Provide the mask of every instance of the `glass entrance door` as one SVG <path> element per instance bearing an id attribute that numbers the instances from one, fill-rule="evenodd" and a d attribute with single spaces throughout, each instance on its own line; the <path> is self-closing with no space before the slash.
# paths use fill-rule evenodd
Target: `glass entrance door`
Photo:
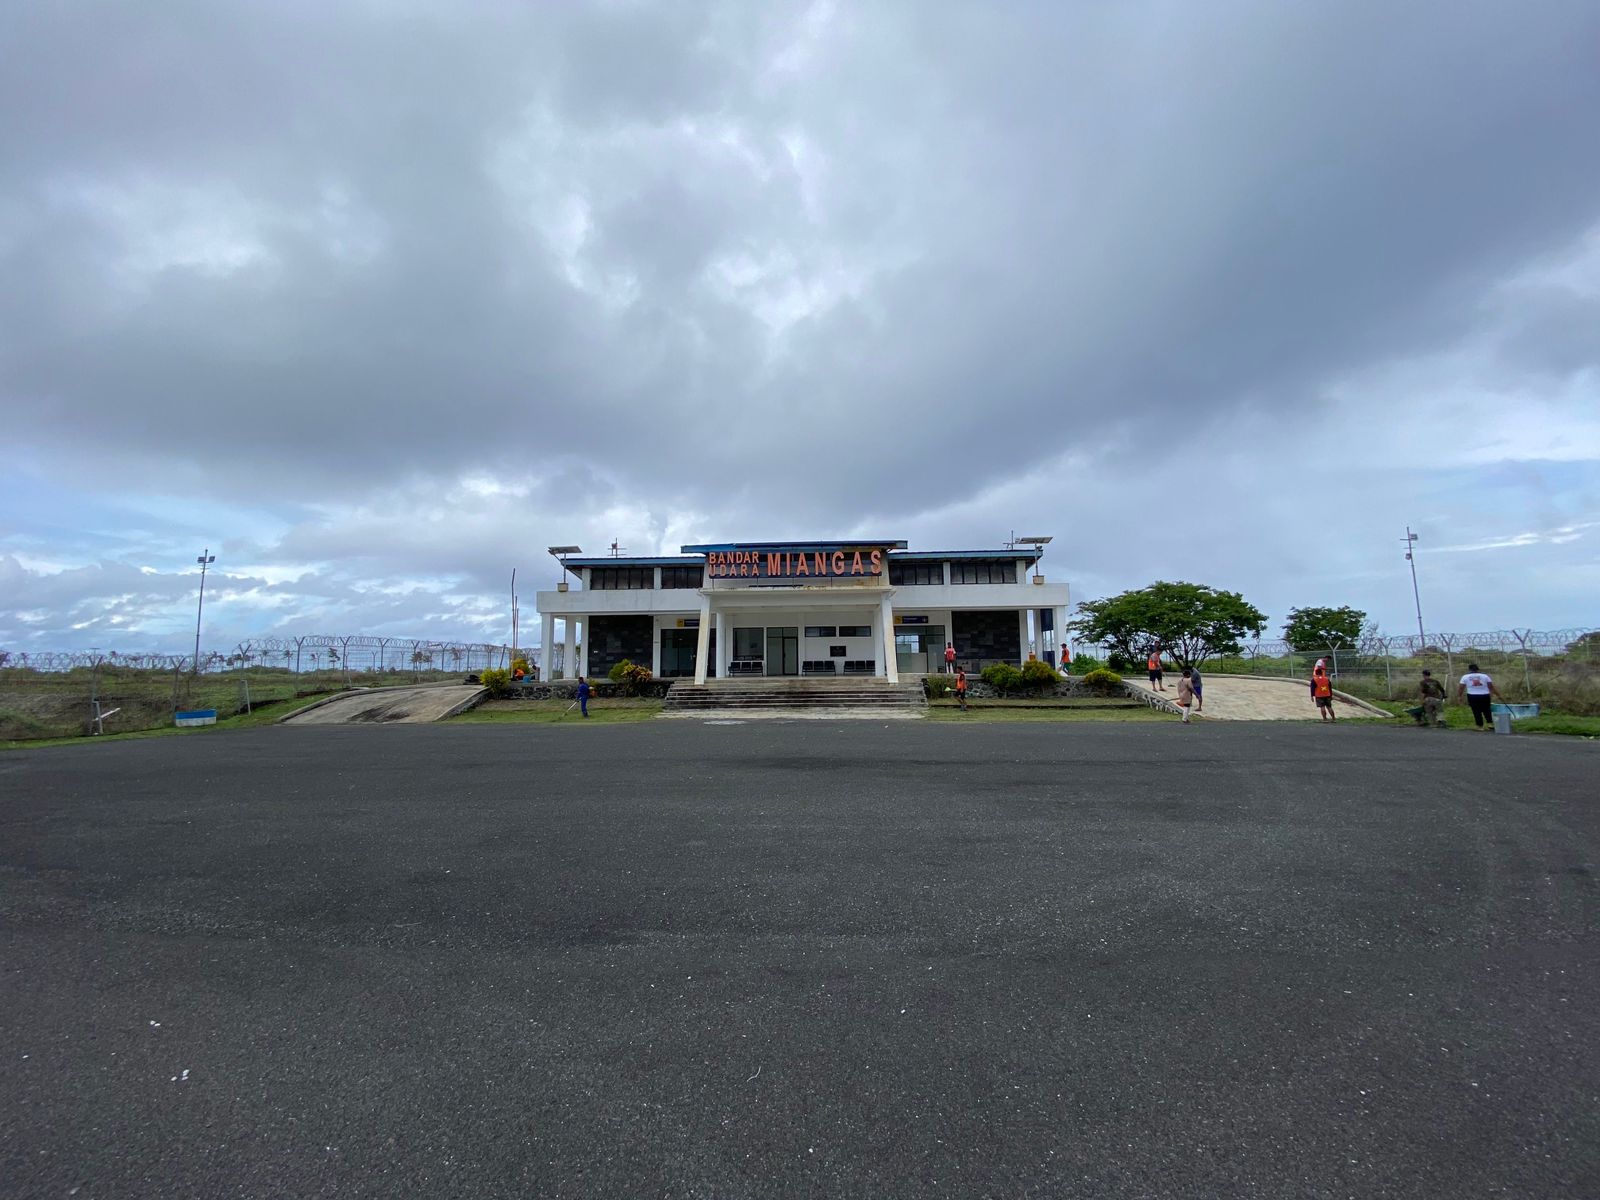
<path id="1" fill-rule="evenodd" d="M 898 671 L 915 674 L 938 673 L 944 670 L 945 631 L 943 626 L 902 626 L 895 627 L 895 644 Z"/>
<path id="2" fill-rule="evenodd" d="M 661 677 L 666 678 L 688 677 L 695 675 L 695 662 L 697 650 L 698 630 L 682 629 L 662 629 L 661 634 Z"/>
<path id="3" fill-rule="evenodd" d="M 766 627 L 766 674 L 771 675 L 793 676 L 799 674 L 799 627 Z"/>
<path id="4" fill-rule="evenodd" d="M 662 629 L 661 634 L 661 677 L 666 678 L 693 677 L 696 673 L 698 629 Z M 710 630 L 709 635 L 709 652 L 708 675 L 715 675 L 716 653 L 715 630 Z"/>

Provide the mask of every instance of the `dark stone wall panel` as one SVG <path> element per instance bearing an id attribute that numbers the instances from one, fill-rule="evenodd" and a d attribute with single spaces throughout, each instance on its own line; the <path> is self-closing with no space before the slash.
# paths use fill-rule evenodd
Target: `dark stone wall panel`
<path id="1" fill-rule="evenodd" d="M 649 667 L 653 660 L 652 634 L 654 621 L 650 615 L 631 616 L 596 616 L 589 619 L 586 635 L 588 642 L 588 667 L 592 677 L 604 678 L 615 664 L 625 659 Z"/>
<path id="2" fill-rule="evenodd" d="M 980 611 L 956 611 L 952 613 L 952 640 L 959 661 L 1006 661 L 1017 665 L 1021 656 L 1021 641 L 1018 612 L 1014 610 Z"/>

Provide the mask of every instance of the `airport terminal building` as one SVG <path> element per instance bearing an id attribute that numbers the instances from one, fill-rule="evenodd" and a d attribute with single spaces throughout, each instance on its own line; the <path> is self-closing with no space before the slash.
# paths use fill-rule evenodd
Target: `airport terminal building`
<path id="1" fill-rule="evenodd" d="M 958 663 L 972 674 L 997 660 L 1021 665 L 1031 655 L 1055 665 L 1060 659 L 1070 595 L 1066 583 L 1048 583 L 1039 569 L 1043 537 L 1002 550 L 912 551 L 904 540 L 744 543 L 684 546 L 678 557 L 577 557 L 575 547 L 551 548 L 562 560 L 563 580 L 556 590 L 537 593 L 542 630 L 541 674 L 603 676 L 622 659 L 648 665 L 657 677 L 705 680 L 741 676 L 781 677 L 866 675 L 897 681 L 901 675 L 942 670 L 946 642 L 954 645 Z"/>

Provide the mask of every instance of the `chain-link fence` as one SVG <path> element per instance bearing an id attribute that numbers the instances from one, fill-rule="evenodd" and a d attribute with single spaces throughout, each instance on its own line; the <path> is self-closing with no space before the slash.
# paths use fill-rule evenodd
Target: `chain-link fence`
<path id="1" fill-rule="evenodd" d="M 1422 669 L 1429 669 L 1453 691 L 1457 679 L 1472 663 L 1491 676 L 1507 698 L 1543 703 L 1555 711 L 1580 715 L 1600 714 L 1600 629 L 1580 628 L 1556 630 L 1509 629 L 1484 632 L 1389 636 L 1375 633 L 1349 641 L 1335 637 L 1322 647 L 1295 647 L 1286 642 L 1256 640 L 1241 644 L 1239 654 L 1209 656 L 1200 664 L 1210 673 L 1308 678 L 1318 660 L 1325 660 L 1342 689 L 1371 698 L 1393 699 L 1414 696 Z M 1080 644 L 1079 650 L 1108 661 L 1119 657 L 1112 647 Z M 1142 670 L 1143 658 L 1117 664 L 1128 670 Z"/>
<path id="2" fill-rule="evenodd" d="M 456 679 L 493 667 L 507 667 L 519 653 L 537 666 L 540 652 L 502 645 L 360 635 L 301 635 L 243 640 L 230 651 L 203 653 L 197 664 L 193 656 L 92 651 L 57 653 L 0 651 L 0 740 L 23 740 L 101 732 L 121 732 L 171 726 L 176 712 L 215 708 L 219 719 L 246 713 L 266 717 L 292 709 L 292 701 L 354 687 L 389 686 Z"/>

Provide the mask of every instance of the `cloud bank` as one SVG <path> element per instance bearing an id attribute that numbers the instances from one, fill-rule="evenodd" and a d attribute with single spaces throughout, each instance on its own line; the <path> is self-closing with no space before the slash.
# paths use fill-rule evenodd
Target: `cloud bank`
<path id="1" fill-rule="evenodd" d="M 554 580 L 542 547 L 557 541 L 670 553 L 686 541 L 895 533 L 924 548 L 996 544 L 1012 529 L 1056 534 L 1047 568 L 1086 597 L 1175 576 L 1239 589 L 1279 617 L 1292 605 L 1355 603 L 1398 630 L 1413 620 L 1400 534 L 1414 527 L 1432 627 L 1592 624 L 1600 564 L 1600 156 L 1593 153 L 1600 13 L 1591 5 L 1026 5 L 416 4 L 28 6 L 0 42 L 0 378 L 13 455 L 0 495 L 0 644 L 182 646 L 201 548 L 218 553 L 213 639 L 307 628 L 497 639 L 508 634 L 506 579 Z"/>

